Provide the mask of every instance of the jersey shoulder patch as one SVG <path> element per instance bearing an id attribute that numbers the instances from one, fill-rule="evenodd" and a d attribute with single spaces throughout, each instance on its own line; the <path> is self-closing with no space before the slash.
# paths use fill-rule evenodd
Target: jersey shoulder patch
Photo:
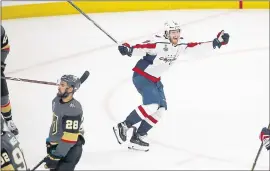
<path id="1" fill-rule="evenodd" d="M 73 99 L 69 105 L 70 108 L 75 108 L 79 110 L 82 110 L 82 106 L 81 106 L 80 102 L 75 99 Z"/>

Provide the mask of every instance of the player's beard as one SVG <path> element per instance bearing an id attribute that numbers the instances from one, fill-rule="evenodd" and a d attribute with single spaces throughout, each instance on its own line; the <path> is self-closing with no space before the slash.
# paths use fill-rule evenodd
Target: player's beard
<path id="1" fill-rule="evenodd" d="M 68 94 L 66 90 L 65 90 L 64 94 L 63 92 L 62 94 L 60 90 L 58 90 L 57 96 L 61 98 L 64 98 L 68 96 Z"/>

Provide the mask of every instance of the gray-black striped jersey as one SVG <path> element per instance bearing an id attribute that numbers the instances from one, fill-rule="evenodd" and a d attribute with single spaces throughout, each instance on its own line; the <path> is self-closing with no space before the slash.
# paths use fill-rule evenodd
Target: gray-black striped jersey
<path id="1" fill-rule="evenodd" d="M 16 170 L 14 171 L 21 170 L 27 170 L 27 167 L 22 150 L 21 150 L 19 141 L 16 139 L 15 135 L 8 131 L 4 131 L 1 136 L 1 170 L 9 170 L 7 171 Z"/>
<path id="2" fill-rule="evenodd" d="M 55 97 L 52 102 L 53 120 L 50 128 L 49 135 L 49 140 L 52 145 L 57 145 L 54 155 L 63 157 L 67 154 L 70 149 L 70 148 L 74 146 L 78 140 L 78 136 L 83 136 L 81 132 L 80 131 L 81 125 L 82 127 L 83 116 L 83 112 L 81 104 L 75 99 L 74 98 L 70 101 L 66 103 L 62 101 L 60 97 Z"/>

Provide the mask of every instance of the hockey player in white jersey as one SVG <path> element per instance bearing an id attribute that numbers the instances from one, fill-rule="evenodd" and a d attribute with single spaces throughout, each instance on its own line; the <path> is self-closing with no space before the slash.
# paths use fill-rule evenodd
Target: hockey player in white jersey
<path id="1" fill-rule="evenodd" d="M 149 143 L 144 139 L 149 131 L 161 118 L 167 109 L 167 105 L 162 83 L 161 82 L 161 74 L 165 71 L 177 60 L 179 56 L 184 55 L 188 49 L 192 50 L 196 50 L 196 48 L 205 46 L 207 52 L 225 45 L 229 42 L 229 34 L 222 30 L 213 41 L 208 41 L 207 43 L 197 42 L 185 43 L 180 36 L 181 31 L 180 26 L 177 22 L 171 21 L 165 23 L 165 27 L 164 34 L 159 36 L 157 34 L 152 41 L 146 41 L 141 44 L 131 45 L 127 43 L 118 46 L 118 49 L 122 55 L 133 56 L 144 56 L 137 63 L 133 70 L 134 71 L 133 78 L 133 82 L 138 92 L 142 95 L 143 104 L 140 105 L 129 114 L 124 121 L 117 124 L 117 125 L 112 128 L 120 145 L 127 140 L 127 130 L 137 123 L 141 122 L 140 125 L 131 138 L 129 148 L 146 151 L 149 151 Z"/>

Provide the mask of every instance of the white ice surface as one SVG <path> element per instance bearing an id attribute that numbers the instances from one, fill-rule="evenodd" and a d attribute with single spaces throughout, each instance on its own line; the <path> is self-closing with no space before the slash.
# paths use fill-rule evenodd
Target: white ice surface
<path id="1" fill-rule="evenodd" d="M 123 120 L 135 107 L 141 103 L 141 99 L 131 82 L 132 68 L 140 57 L 129 58 L 121 56 L 117 49 L 117 45 L 91 23 L 80 15 L 12 20 L 2 21 L 9 38 L 11 50 L 7 60 L 6 76 L 51 81 L 55 81 L 62 75 L 67 73 L 79 75 L 88 69 L 91 73 L 89 79 L 83 84 L 75 96 L 83 106 L 85 119 L 84 124 L 86 132 L 86 142 L 81 160 L 76 169 L 207 169 L 235 169 L 250 170 L 260 145 L 259 135 L 261 128 L 268 125 L 269 121 L 269 10 L 247 10 L 223 11 L 218 10 L 186 11 L 176 11 L 136 12 L 120 13 L 88 14 L 104 29 L 120 42 L 125 41 L 135 42 L 143 40 L 152 34 L 162 29 L 164 21 L 172 19 L 178 20 L 183 26 L 182 36 L 194 41 L 212 40 L 218 32 L 223 29 L 230 34 L 230 43 L 225 47 L 220 49 L 216 55 L 208 57 L 198 55 L 198 59 L 186 62 L 181 62 L 173 66 L 162 78 L 168 103 L 168 109 L 167 113 L 158 125 L 149 132 L 149 139 L 151 143 L 151 150 L 147 153 L 128 151 L 126 144 L 121 146 L 117 143 L 112 130 L 112 126 Z M 19 139 L 25 154 L 28 165 L 30 169 L 46 155 L 45 143 L 52 117 L 51 102 L 57 92 L 57 87 L 44 85 L 12 81 L 8 81 L 14 120 L 20 131 Z M 264 147 L 259 158 L 256 169 L 269 169 L 269 154 Z"/>

